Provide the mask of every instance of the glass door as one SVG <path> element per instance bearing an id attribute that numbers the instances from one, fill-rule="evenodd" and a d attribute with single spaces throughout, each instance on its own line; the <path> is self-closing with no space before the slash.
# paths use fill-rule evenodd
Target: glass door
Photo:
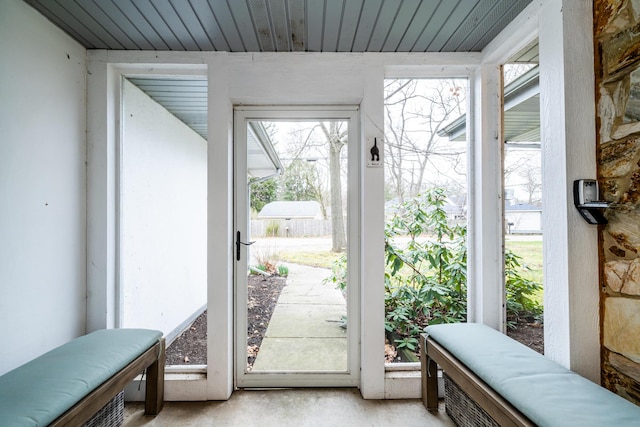
<path id="1" fill-rule="evenodd" d="M 359 209 L 357 162 L 353 161 L 358 131 L 357 108 L 271 108 L 237 107 L 234 114 L 235 220 L 235 264 L 236 386 L 241 387 L 273 387 L 354 386 L 358 384 L 359 364 L 358 256 L 357 221 Z"/>

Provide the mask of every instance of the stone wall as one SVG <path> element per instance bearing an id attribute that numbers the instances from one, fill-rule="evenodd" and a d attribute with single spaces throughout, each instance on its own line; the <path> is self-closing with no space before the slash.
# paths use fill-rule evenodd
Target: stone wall
<path id="1" fill-rule="evenodd" d="M 596 93 L 597 98 L 598 177 L 604 199 L 615 203 L 606 212 L 609 223 L 601 229 L 600 242 L 602 281 L 601 315 L 602 327 L 602 385 L 640 405 L 640 176 L 640 0 L 594 0 L 594 25 Z"/>

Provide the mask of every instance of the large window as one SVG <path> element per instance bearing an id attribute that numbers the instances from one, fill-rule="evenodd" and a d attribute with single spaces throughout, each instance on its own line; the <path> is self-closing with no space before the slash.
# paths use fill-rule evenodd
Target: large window
<path id="1" fill-rule="evenodd" d="M 544 338 L 542 321 L 543 313 L 543 272 L 542 251 L 543 239 L 542 216 L 542 194 L 539 69 L 538 64 L 538 45 L 536 41 L 517 54 L 503 67 L 504 103 L 503 137 L 504 141 L 503 169 L 504 195 L 504 235 L 505 287 L 507 306 L 507 334 L 540 353 L 544 353 Z"/>
<path id="2" fill-rule="evenodd" d="M 386 79 L 385 84 L 385 154 L 384 158 L 385 184 L 385 324 L 387 340 L 385 354 L 386 362 L 415 362 L 419 335 L 427 324 L 464 321 L 466 317 L 466 247 L 467 173 L 466 136 L 464 132 L 452 136 L 446 130 L 457 123 L 464 122 L 468 84 L 466 79 Z"/>

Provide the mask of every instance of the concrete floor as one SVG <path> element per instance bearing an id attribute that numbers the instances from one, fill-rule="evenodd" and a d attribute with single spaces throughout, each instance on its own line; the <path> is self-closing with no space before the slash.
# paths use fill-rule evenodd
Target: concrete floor
<path id="1" fill-rule="evenodd" d="M 415 426 L 430 427 L 455 425 L 446 414 L 442 403 L 438 413 L 429 413 L 418 399 L 404 400 L 364 400 L 357 389 L 287 389 L 285 390 L 243 390 L 234 392 L 229 401 L 195 402 L 166 402 L 163 411 L 157 416 L 144 416 L 144 403 L 127 403 L 125 407 L 125 419 L 123 427 L 152 426 L 190 427 L 221 426 L 258 426 L 262 427 L 279 426 L 320 426 L 324 427 L 339 426 L 399 426 L 408 427 Z"/>

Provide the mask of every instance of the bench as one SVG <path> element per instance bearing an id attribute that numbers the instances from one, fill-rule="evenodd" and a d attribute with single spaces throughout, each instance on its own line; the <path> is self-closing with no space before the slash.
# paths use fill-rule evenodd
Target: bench
<path id="1" fill-rule="evenodd" d="M 125 386 L 146 369 L 145 414 L 157 415 L 163 407 L 164 381 L 165 342 L 160 331 L 141 329 L 111 329 L 96 331 L 58 347 L 19 367 L 0 376 L 0 426 L 81 426 L 123 390 Z"/>
<path id="2" fill-rule="evenodd" d="M 517 426 L 640 426 L 640 408 L 627 400 L 565 368 L 501 333 L 481 324 L 461 323 L 428 326 L 421 338 L 422 395 L 424 406 L 429 410 L 438 410 L 438 396 L 437 365 L 442 368 L 445 378 L 445 405 L 447 412 L 456 424 L 473 426 L 482 425 Z M 474 416 L 489 417 L 488 421 L 473 420 Z M 451 395 L 460 400 L 456 402 L 449 399 Z"/>

